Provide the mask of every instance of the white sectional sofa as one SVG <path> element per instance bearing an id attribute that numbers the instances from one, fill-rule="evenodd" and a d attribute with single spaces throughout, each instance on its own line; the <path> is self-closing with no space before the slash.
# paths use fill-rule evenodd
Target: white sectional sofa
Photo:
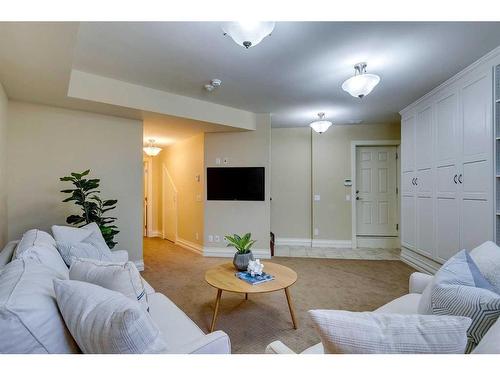
<path id="1" fill-rule="evenodd" d="M 433 276 L 415 271 L 410 277 L 409 284 L 409 293 L 390 302 L 373 311 L 380 313 L 411 314 L 418 314 L 418 306 L 424 290 L 429 283 L 433 280 Z M 490 328 L 477 347 L 473 350 L 472 354 L 500 354 L 500 318 L 496 323 Z M 500 256 L 500 248 L 493 243 L 489 241 L 470 252 L 474 260 L 484 264 L 494 262 L 498 260 Z M 293 350 L 280 341 L 274 341 L 267 346 L 266 353 L 271 354 L 296 354 Z M 321 342 L 308 348 L 299 354 L 324 354 L 323 346 Z M 497 266 L 493 267 L 486 265 L 486 268 L 498 270 Z M 500 275 L 490 275 L 495 277 L 500 278 Z M 494 258 L 490 254 L 495 254 Z"/>
<path id="2" fill-rule="evenodd" d="M 16 339 L 9 336 L 8 332 L 17 332 L 9 327 L 19 323 L 20 318 L 18 311 L 22 313 L 29 324 L 33 324 L 33 328 L 26 325 L 24 333 L 37 342 L 55 342 L 59 342 L 56 347 L 62 348 L 56 352 L 68 353 L 79 352 L 71 345 L 65 346 L 61 343 L 72 339 L 67 337 L 68 332 L 61 317 L 57 315 L 58 311 L 56 306 L 51 277 L 56 274 L 50 269 L 40 264 L 34 264 L 32 268 L 20 263 L 25 261 L 12 259 L 19 241 L 11 241 L 0 253 L 0 333 L 0 352 L 9 353 L 19 353 L 18 347 L 26 347 L 26 352 L 45 353 L 51 353 L 43 346 L 31 346 L 20 343 L 10 345 L 11 340 Z M 167 345 L 167 352 L 174 354 L 231 354 L 230 340 L 227 334 L 221 331 L 206 334 L 181 310 L 165 295 L 158 293 L 144 280 L 149 306 L 149 311 L 152 319 L 159 329 Z M 39 273 L 31 278 L 31 284 L 44 282 L 51 283 L 43 287 L 38 292 L 27 290 L 16 290 L 17 295 L 21 295 L 23 300 L 19 302 L 19 306 L 14 306 L 17 302 L 12 300 L 12 293 L 4 290 L 9 289 L 13 290 L 24 285 L 30 285 L 30 280 L 24 283 L 14 280 L 17 284 L 13 286 L 12 277 L 8 280 L 8 275 L 2 275 L 3 271 L 14 268 L 7 266 L 12 262 L 20 262 L 18 268 L 23 268 L 25 273 L 34 268 Z M 46 306 L 45 311 L 56 311 L 55 316 L 47 316 L 46 312 L 36 310 L 38 306 L 33 306 L 29 300 L 45 300 Z M 128 253 L 122 250 L 113 252 L 113 259 L 118 262 L 124 262 L 128 260 Z M 48 335 L 47 326 L 55 327 L 51 334 L 55 335 L 59 332 L 66 332 L 60 337 L 53 338 L 39 337 L 44 334 Z M 45 254 L 43 246 L 47 246 L 47 254 L 55 255 L 52 246 L 38 243 L 37 247 L 42 247 L 38 254 Z M 43 316 L 45 321 L 39 323 L 39 316 Z M 46 272 L 45 277 L 40 277 L 40 273 Z M 31 293 L 40 293 L 36 297 Z M 32 312 L 33 320 L 28 316 Z M 2 282 L 6 284 L 10 282 L 11 285 L 2 285 Z"/>

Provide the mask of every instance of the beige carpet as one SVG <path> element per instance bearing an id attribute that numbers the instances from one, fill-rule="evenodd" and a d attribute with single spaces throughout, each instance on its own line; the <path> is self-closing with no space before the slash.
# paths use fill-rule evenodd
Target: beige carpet
<path id="1" fill-rule="evenodd" d="M 293 330 L 284 292 L 279 292 L 250 296 L 247 302 L 242 294 L 223 293 L 218 321 L 216 329 L 224 330 L 231 339 L 233 353 L 263 353 L 267 344 L 275 340 L 280 340 L 296 351 L 301 351 L 320 341 L 306 312 L 311 309 L 338 309 L 354 311 L 363 311 L 372 310 L 408 292 L 408 277 L 414 270 L 400 261 L 394 260 L 353 260 L 275 257 L 271 261 L 293 268 L 298 273 L 298 281 L 290 289 L 298 320 L 299 329 Z M 144 242 L 144 252 L 145 270 L 142 274 L 156 290 L 166 295 L 175 303 L 204 331 L 208 332 L 212 316 L 216 290 L 208 285 L 204 280 L 204 272 L 212 266 L 230 260 L 223 258 L 206 258 L 177 246 L 168 241 L 155 238 L 146 238 Z"/>

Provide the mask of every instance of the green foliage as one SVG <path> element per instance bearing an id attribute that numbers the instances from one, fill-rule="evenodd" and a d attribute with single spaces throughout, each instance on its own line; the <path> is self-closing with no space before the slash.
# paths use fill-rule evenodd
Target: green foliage
<path id="1" fill-rule="evenodd" d="M 238 254 L 245 254 L 250 252 L 250 249 L 252 246 L 256 241 L 255 240 L 251 240 L 251 233 L 247 233 L 242 237 L 238 236 L 240 235 L 234 234 L 233 236 L 227 235 L 226 234 L 225 239 L 229 242 L 227 246 L 228 247 L 232 246 L 236 248 Z"/>
<path id="2" fill-rule="evenodd" d="M 73 173 L 69 176 L 60 178 L 60 181 L 73 183 L 74 189 L 69 189 L 61 190 L 61 192 L 70 195 L 62 202 L 74 202 L 75 205 L 80 206 L 82 213 L 81 215 L 71 215 L 66 218 L 66 223 L 80 227 L 93 222 L 97 223 L 106 242 L 110 249 L 117 244 L 114 240 L 114 236 L 119 232 L 116 225 L 113 225 L 117 217 L 104 216 L 105 213 L 116 208 L 117 200 L 103 200 L 97 195 L 101 192 L 98 189 L 100 183 L 100 179 L 89 179 L 84 177 L 89 176 L 90 170 L 87 170 L 81 173 Z"/>

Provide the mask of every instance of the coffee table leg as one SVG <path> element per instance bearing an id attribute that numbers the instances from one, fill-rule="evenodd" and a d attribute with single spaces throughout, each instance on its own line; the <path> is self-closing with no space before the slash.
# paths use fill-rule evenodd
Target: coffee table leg
<path id="1" fill-rule="evenodd" d="M 221 289 L 218 289 L 217 294 L 215 305 L 215 307 L 212 321 L 210 329 L 210 333 L 214 331 L 217 318 L 218 311 L 221 297 L 222 291 Z"/>
<path id="2" fill-rule="evenodd" d="M 293 328 L 296 329 L 298 328 L 292 303 L 288 288 L 285 288 L 285 293 L 288 305 L 290 312 L 293 325 Z"/>

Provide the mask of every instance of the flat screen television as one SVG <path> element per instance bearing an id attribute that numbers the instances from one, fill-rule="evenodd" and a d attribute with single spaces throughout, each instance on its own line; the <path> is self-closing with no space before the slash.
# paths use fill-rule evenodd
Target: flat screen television
<path id="1" fill-rule="evenodd" d="M 220 200 L 229 201 L 233 200 L 240 201 L 265 201 L 265 167 L 209 167 L 207 170 L 207 200 Z"/>

